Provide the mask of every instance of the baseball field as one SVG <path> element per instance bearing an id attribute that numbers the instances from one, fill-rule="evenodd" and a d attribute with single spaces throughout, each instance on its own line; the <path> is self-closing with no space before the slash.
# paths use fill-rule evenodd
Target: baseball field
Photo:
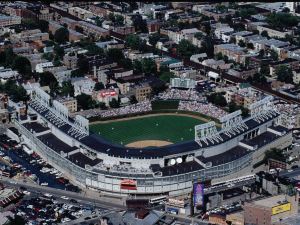
<path id="1" fill-rule="evenodd" d="M 184 141 L 193 140 L 194 138 L 194 126 L 206 122 L 197 116 L 181 114 L 153 114 L 151 115 L 147 115 L 129 118 L 125 118 L 117 120 L 95 122 L 90 125 L 90 130 L 97 134 L 98 134 L 114 143 L 134 147 L 161 146 Z"/>

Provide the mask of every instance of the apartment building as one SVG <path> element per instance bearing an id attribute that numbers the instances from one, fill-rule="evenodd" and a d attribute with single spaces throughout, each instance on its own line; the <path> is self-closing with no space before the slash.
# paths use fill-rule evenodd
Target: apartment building
<path id="1" fill-rule="evenodd" d="M 87 18 L 89 18 L 93 16 L 93 12 L 90 11 L 79 7 L 72 7 L 68 8 L 69 15 L 70 14 L 83 20 L 87 20 Z"/>
<path id="2" fill-rule="evenodd" d="M 228 58 L 229 59 L 234 61 L 238 63 L 244 64 L 245 62 L 245 60 L 248 55 L 246 52 L 246 49 L 234 44 L 223 44 L 219 45 L 215 45 L 214 48 L 214 54 L 222 53 L 222 55 L 226 55 Z"/>
<path id="3" fill-rule="evenodd" d="M 79 27 L 82 27 L 85 34 L 90 35 L 90 34 L 95 36 L 96 38 L 105 37 L 109 36 L 110 33 L 109 30 L 104 29 L 95 25 L 88 23 L 84 21 L 80 21 L 77 23 Z"/>
<path id="4" fill-rule="evenodd" d="M 57 99 L 56 100 L 63 104 L 66 108 L 67 107 L 69 112 L 72 113 L 77 112 L 77 102 L 76 98 L 71 97 L 67 96 L 69 97 L 65 97 Z"/>
<path id="5" fill-rule="evenodd" d="M 21 24 L 21 17 L 17 16 L 12 16 L 0 15 L 0 27 L 3 27 L 16 25 Z"/>

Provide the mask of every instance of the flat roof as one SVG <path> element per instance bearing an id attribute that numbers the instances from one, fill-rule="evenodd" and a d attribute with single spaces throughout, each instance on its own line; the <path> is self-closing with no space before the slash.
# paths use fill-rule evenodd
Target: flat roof
<path id="1" fill-rule="evenodd" d="M 109 155 L 110 156 L 125 158 L 131 157 L 142 158 L 159 158 L 170 155 L 177 154 L 181 154 L 185 152 L 188 152 L 202 148 L 209 147 L 223 143 L 230 140 L 236 136 L 240 135 L 239 133 L 232 137 L 229 137 L 223 133 L 220 133 L 220 135 L 223 139 L 223 141 L 219 143 L 214 142 L 214 143 L 209 142 L 207 143 L 202 142 L 202 147 L 194 140 L 190 141 L 182 142 L 161 147 L 137 148 L 127 147 L 120 145 L 112 143 L 97 134 L 90 132 L 91 134 L 79 140 L 78 137 L 71 136 L 88 147 L 95 150 Z M 250 118 L 245 121 L 245 123 L 248 127 L 247 131 L 252 129 L 277 117 L 278 117 L 279 113 L 273 116 L 260 123 Z M 42 111 L 30 104 L 30 106 L 36 110 L 42 117 L 48 118 L 47 114 L 49 110 Z M 68 135 L 68 130 L 72 127 L 68 124 L 67 124 L 57 128 Z"/>
<path id="2" fill-rule="evenodd" d="M 33 130 L 34 132 L 39 133 L 49 130 L 49 128 L 47 127 L 42 126 L 40 123 L 34 122 L 27 122 L 29 123 L 24 123 L 23 126 L 25 127 L 29 130 Z"/>
<path id="3" fill-rule="evenodd" d="M 285 201 L 286 197 L 285 195 L 276 195 L 278 196 L 274 196 L 267 198 L 259 200 L 253 202 L 254 204 L 266 207 L 272 207 L 283 204 L 287 203 L 289 201 Z"/>
<path id="4" fill-rule="evenodd" d="M 59 139 L 54 135 L 51 133 L 50 133 L 43 135 L 37 137 L 39 138 L 42 142 L 55 151 L 60 154 L 61 151 L 65 152 L 63 153 L 68 153 L 72 151 L 77 149 L 77 147 L 72 147 L 68 145 L 64 142 Z"/>
<path id="5" fill-rule="evenodd" d="M 98 159 L 94 159 L 94 160 L 88 157 L 82 153 L 81 152 L 77 152 L 77 153 L 70 155 L 69 155 L 68 159 L 77 165 L 83 168 L 85 168 L 85 165 L 95 166 L 96 165 L 102 161 L 103 160 Z"/>

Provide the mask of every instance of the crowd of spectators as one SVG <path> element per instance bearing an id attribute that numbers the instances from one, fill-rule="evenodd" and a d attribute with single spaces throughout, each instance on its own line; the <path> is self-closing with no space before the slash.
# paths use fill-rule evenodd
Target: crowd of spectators
<path id="1" fill-rule="evenodd" d="M 157 97 L 158 99 L 167 100 L 181 100 L 200 101 L 204 101 L 207 99 L 204 97 L 196 91 L 191 89 L 187 90 L 173 89 L 169 89 L 164 92 L 160 93 Z"/>
<path id="2" fill-rule="evenodd" d="M 224 110 L 217 107 L 210 103 L 208 103 L 208 104 L 195 101 L 181 101 L 180 100 L 178 109 L 181 110 L 197 112 L 208 116 L 211 117 L 219 119 L 227 114 Z"/>
<path id="3" fill-rule="evenodd" d="M 112 117 L 130 114 L 138 113 L 147 112 L 152 110 L 151 102 L 148 100 L 134 104 L 125 106 L 120 108 L 116 108 L 107 110 L 93 109 L 82 111 L 81 111 L 75 114 L 79 114 L 87 118 L 94 117 L 98 116 L 102 118 Z"/>

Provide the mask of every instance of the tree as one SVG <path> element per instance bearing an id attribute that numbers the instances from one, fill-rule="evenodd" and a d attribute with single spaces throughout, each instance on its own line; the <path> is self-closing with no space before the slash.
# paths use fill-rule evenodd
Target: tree
<path id="1" fill-rule="evenodd" d="M 249 111 L 246 107 L 245 109 L 242 105 L 237 105 L 235 102 L 231 101 L 230 103 L 229 101 L 228 108 L 229 113 L 231 113 L 235 111 L 240 110 L 242 111 L 242 115 L 243 117 L 247 117 L 249 115 Z"/>
<path id="2" fill-rule="evenodd" d="M 62 59 L 65 53 L 64 52 L 64 48 L 60 47 L 59 45 L 55 44 L 53 50 L 56 55 L 61 59 Z"/>
<path id="3" fill-rule="evenodd" d="M 42 58 L 48 60 L 48 61 L 52 61 L 54 57 L 52 53 L 50 52 L 46 53 L 45 52 L 42 56 Z"/>
<path id="4" fill-rule="evenodd" d="M 158 42 L 160 38 L 160 34 L 156 32 L 157 33 L 150 34 L 149 39 L 149 43 L 153 46 L 155 46 L 157 42 Z"/>
<path id="5" fill-rule="evenodd" d="M 31 78 L 32 76 L 31 64 L 29 60 L 26 58 L 22 56 L 16 56 L 14 59 L 12 64 L 12 68 L 16 70 L 21 74 L 23 79 L 27 80 Z"/>
<path id="6" fill-rule="evenodd" d="M 196 54 L 196 53 L 198 49 L 189 41 L 184 39 L 180 41 L 177 47 L 177 53 L 181 56 L 185 58 L 190 58 L 191 55 Z"/>
<path id="7" fill-rule="evenodd" d="M 77 62 L 77 65 L 78 69 L 82 75 L 83 74 L 84 74 L 88 72 L 89 70 L 89 64 L 88 60 L 84 57 L 82 56 L 81 58 L 80 56 Z"/>
<path id="8" fill-rule="evenodd" d="M 109 49 L 106 54 L 107 54 L 107 57 L 114 62 L 120 63 L 124 58 L 125 58 L 123 53 L 121 49 L 113 48 L 114 49 Z"/>
<path id="9" fill-rule="evenodd" d="M 212 103 L 221 107 L 225 107 L 227 104 L 225 97 L 220 93 L 213 93 L 207 96 L 207 101 Z"/>
<path id="10" fill-rule="evenodd" d="M 64 96 L 69 96 L 74 97 L 74 87 L 71 82 L 72 81 L 66 81 L 62 82 L 62 85 L 60 93 Z"/>
<path id="11" fill-rule="evenodd" d="M 83 93 L 81 94 L 76 96 L 76 98 L 77 102 L 81 109 L 82 108 L 84 110 L 88 109 L 93 108 L 95 107 L 95 103 L 90 95 L 87 95 Z"/>
<path id="12" fill-rule="evenodd" d="M 254 49 L 254 47 L 253 43 L 247 43 L 247 48 L 252 49 Z"/>
<path id="13" fill-rule="evenodd" d="M 5 92 L 12 100 L 12 101 L 16 102 L 23 101 L 27 101 L 29 98 L 26 91 L 23 86 L 19 85 L 17 85 L 15 80 L 9 80 L 3 84 L 0 81 L 0 90 L 1 92 Z"/>
<path id="14" fill-rule="evenodd" d="M 223 58 L 223 54 L 220 52 L 218 52 L 215 56 L 216 60 L 222 60 Z"/>
<path id="15" fill-rule="evenodd" d="M 54 75 L 50 72 L 46 71 L 47 72 L 40 73 L 39 76 L 40 80 L 39 78 L 39 82 L 41 86 L 50 86 L 51 83 L 58 83 Z"/>
<path id="16" fill-rule="evenodd" d="M 171 78 L 175 77 L 174 73 L 172 72 L 162 72 L 160 76 L 159 75 L 159 79 L 165 82 L 165 83 L 169 83 Z"/>
<path id="17" fill-rule="evenodd" d="M 252 83 L 265 84 L 267 83 L 267 81 L 266 76 L 264 74 L 260 73 L 257 73 L 252 76 L 254 77 L 248 77 L 250 78 L 246 79 Z"/>
<path id="18" fill-rule="evenodd" d="M 136 98 L 135 95 L 131 95 L 129 99 L 130 99 L 130 103 L 133 104 L 139 103 L 138 102 Z"/>
<path id="19" fill-rule="evenodd" d="M 241 47 L 245 47 L 246 46 L 243 40 L 239 40 L 238 45 Z"/>
<path id="20" fill-rule="evenodd" d="M 229 42 L 230 43 L 236 44 L 236 38 L 232 36 L 231 35 Z"/>
<path id="21" fill-rule="evenodd" d="M 278 29 L 281 31 L 283 31 L 287 28 L 291 28 L 297 26 L 299 21 L 299 18 L 296 16 L 291 15 L 290 13 L 282 12 L 277 13 L 273 12 L 267 16 L 267 21 L 269 25 L 273 28 Z"/>
<path id="22" fill-rule="evenodd" d="M 269 38 L 268 32 L 265 30 L 261 32 L 261 36 Z"/>
<path id="23" fill-rule="evenodd" d="M 277 80 L 283 82 L 287 83 L 291 83 L 292 85 L 293 81 L 293 73 L 290 67 L 289 67 L 285 65 L 280 65 L 276 68 L 275 73 L 277 77 Z"/>
<path id="24" fill-rule="evenodd" d="M 210 35 L 208 35 L 204 37 L 202 43 L 202 50 L 206 53 L 209 58 L 212 58 L 214 55 L 214 44 L 213 37 Z"/>
<path id="25" fill-rule="evenodd" d="M 109 106 L 112 108 L 119 108 L 120 106 L 120 102 L 118 101 L 114 98 L 113 97 L 112 101 L 109 102 Z"/>
<path id="26" fill-rule="evenodd" d="M 278 61 L 278 53 L 272 49 L 270 52 L 270 57 L 271 57 L 273 61 Z"/>
<path id="27" fill-rule="evenodd" d="M 39 29 L 43 32 L 48 32 L 49 28 L 49 22 L 45 20 L 39 20 L 38 23 Z"/>
<path id="28" fill-rule="evenodd" d="M 81 33 L 83 33 L 84 32 L 83 28 L 79 26 L 75 26 L 75 31 Z"/>
<path id="29" fill-rule="evenodd" d="M 59 29 L 55 31 L 54 38 L 54 40 L 60 44 L 67 42 L 69 39 L 69 32 L 67 28 L 63 27 L 59 28 Z"/>
<path id="30" fill-rule="evenodd" d="M 148 33 L 148 29 L 146 21 L 143 18 L 142 20 L 142 16 L 138 14 L 134 16 L 133 21 L 133 26 L 135 27 L 135 31 L 138 32 L 144 33 Z"/>
<path id="31" fill-rule="evenodd" d="M 141 60 L 142 68 L 143 73 L 149 74 L 150 73 L 156 73 L 157 71 L 157 69 L 156 64 L 154 60 L 149 58 L 145 58 Z"/>
<path id="32" fill-rule="evenodd" d="M 143 39 L 142 41 L 139 36 L 135 34 L 132 34 L 128 35 L 125 39 L 126 46 L 127 46 L 135 50 L 139 50 L 144 52 L 146 47 L 146 43 Z"/>
<path id="33" fill-rule="evenodd" d="M 84 76 L 82 72 L 78 69 L 74 70 L 71 71 L 71 76 L 72 78 L 77 77 L 83 77 Z"/>
<path id="34" fill-rule="evenodd" d="M 136 73 L 142 73 L 143 69 L 141 61 L 137 60 L 134 60 L 133 63 L 133 68 Z"/>
<path id="35" fill-rule="evenodd" d="M 99 91 L 105 88 L 104 84 L 101 82 L 97 82 L 94 87 L 95 92 L 96 91 Z"/>

